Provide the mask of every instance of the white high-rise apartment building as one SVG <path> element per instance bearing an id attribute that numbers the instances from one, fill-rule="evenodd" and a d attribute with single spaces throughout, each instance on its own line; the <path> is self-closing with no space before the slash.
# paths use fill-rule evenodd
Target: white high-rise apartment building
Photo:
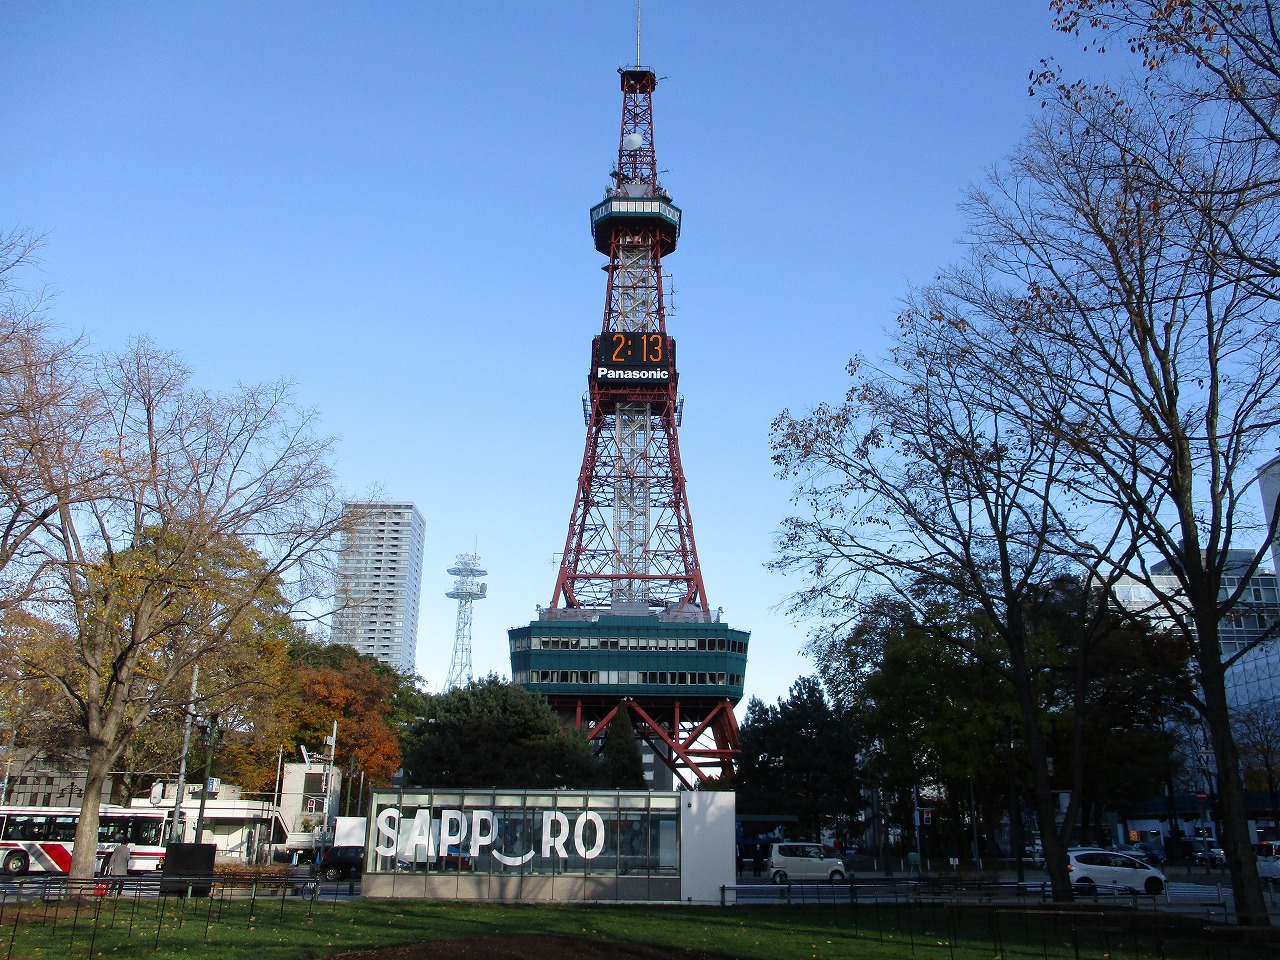
<path id="1" fill-rule="evenodd" d="M 1269 528 L 1275 521 L 1276 514 L 1280 509 L 1280 457 L 1278 457 L 1259 470 L 1259 482 L 1263 503 L 1265 520 Z M 1280 534 L 1271 541 L 1273 566 L 1276 573 L 1280 575 Z"/>
<path id="2" fill-rule="evenodd" d="M 415 671 L 418 615 L 426 523 L 413 502 L 354 502 L 344 504 L 343 513 L 353 526 L 341 538 L 336 590 L 339 607 L 333 618 L 331 642 L 348 644 L 407 675 Z"/>

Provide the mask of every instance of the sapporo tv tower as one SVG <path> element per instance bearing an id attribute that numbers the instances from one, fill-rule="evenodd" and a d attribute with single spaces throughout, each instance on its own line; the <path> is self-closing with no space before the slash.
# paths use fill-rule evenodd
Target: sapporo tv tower
<path id="1" fill-rule="evenodd" d="M 666 331 L 662 259 L 676 249 L 682 215 L 657 179 L 651 99 L 658 80 L 650 67 L 621 68 L 622 114 L 618 161 L 604 199 L 589 211 L 595 248 L 608 258 L 603 328 L 591 345 L 588 395 L 583 400 L 588 435 L 566 542 L 551 602 L 534 623 L 509 631 L 513 680 L 545 695 L 567 725 L 583 729 L 598 747 L 620 710 L 628 710 L 635 734 L 649 746 L 653 788 L 688 787 L 730 772 L 740 743 L 733 708 L 742 695 L 749 634 L 729 627 L 710 611 L 697 555 L 677 437 L 683 405 L 677 391 L 676 344 Z"/>

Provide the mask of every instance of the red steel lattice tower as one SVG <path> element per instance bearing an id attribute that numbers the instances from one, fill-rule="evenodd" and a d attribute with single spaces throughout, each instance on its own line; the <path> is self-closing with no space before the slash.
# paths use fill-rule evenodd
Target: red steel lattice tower
<path id="1" fill-rule="evenodd" d="M 685 786 L 729 772 L 739 744 L 733 707 L 741 697 L 748 634 L 728 628 L 709 607 L 694 538 L 678 441 L 681 412 L 674 340 L 667 333 L 662 259 L 676 248 L 682 215 L 658 181 L 652 110 L 656 76 L 648 67 L 620 69 L 623 104 L 617 164 L 604 199 L 590 210 L 594 247 L 609 259 L 602 331 L 592 342 L 588 393 L 583 402 L 588 434 L 566 541 L 550 605 L 532 625 L 510 631 L 513 678 L 545 695 L 567 723 L 584 729 L 598 745 L 620 709 L 627 709 L 638 736 Z"/>
<path id="2" fill-rule="evenodd" d="M 677 439 L 680 408 L 673 341 L 667 334 L 661 257 L 676 249 L 681 213 L 657 181 L 651 98 L 657 77 L 645 67 L 621 70 L 623 105 L 618 161 L 609 194 L 590 212 L 595 249 L 608 256 L 605 312 L 601 335 L 594 341 L 586 411 L 587 441 L 565 548 L 551 604 L 553 608 L 607 607 L 629 602 L 651 609 L 670 607 L 706 611 L 707 601 L 695 545 Z"/>

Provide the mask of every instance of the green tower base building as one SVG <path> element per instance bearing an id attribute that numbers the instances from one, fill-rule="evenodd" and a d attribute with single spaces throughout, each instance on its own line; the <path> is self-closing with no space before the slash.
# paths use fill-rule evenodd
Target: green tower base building
<path id="1" fill-rule="evenodd" d="M 733 708 L 742 697 L 749 634 L 722 623 L 664 619 L 655 615 L 612 615 L 605 613 L 565 617 L 567 611 L 546 610 L 542 619 L 509 631 L 513 681 L 545 695 L 566 726 L 583 730 L 591 738 L 601 737 L 620 707 L 629 710 L 634 730 L 670 774 L 664 779 L 655 775 L 654 787 L 690 786 L 730 773 L 738 738 Z"/>

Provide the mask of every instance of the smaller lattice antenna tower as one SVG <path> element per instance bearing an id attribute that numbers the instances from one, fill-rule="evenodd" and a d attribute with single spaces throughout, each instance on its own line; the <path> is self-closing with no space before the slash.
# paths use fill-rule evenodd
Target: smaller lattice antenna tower
<path id="1" fill-rule="evenodd" d="M 455 565 L 447 570 L 448 574 L 457 578 L 452 590 L 446 593 L 446 597 L 459 600 L 454 645 L 445 690 L 467 684 L 472 678 L 471 636 L 472 620 L 472 604 L 474 600 L 486 598 L 487 584 L 477 582 L 478 578 L 486 576 L 488 572 L 479 566 L 480 557 L 475 554 L 461 554 L 456 556 Z"/>

